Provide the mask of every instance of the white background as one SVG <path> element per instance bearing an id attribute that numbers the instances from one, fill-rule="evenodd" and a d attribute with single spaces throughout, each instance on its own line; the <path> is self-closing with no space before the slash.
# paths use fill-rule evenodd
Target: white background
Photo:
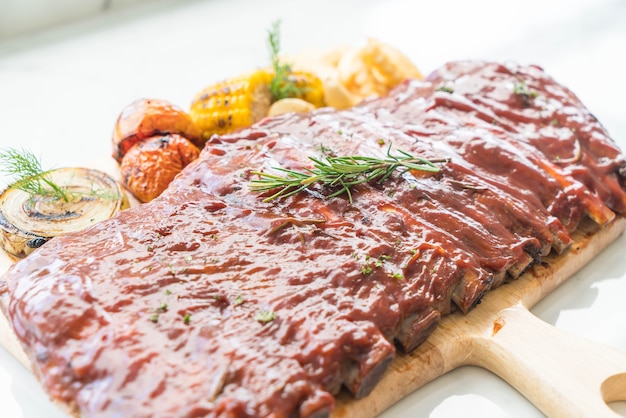
<path id="1" fill-rule="evenodd" d="M 283 52 L 295 53 L 312 48 L 324 49 L 341 44 L 357 44 L 372 36 L 401 48 L 425 74 L 448 60 L 465 59 L 511 60 L 526 64 L 539 64 L 556 79 L 573 89 L 605 126 L 622 148 L 626 150 L 626 2 L 606 0 L 443 1 L 373 0 L 264 1 L 242 0 L 184 1 L 126 1 L 132 5 L 118 8 L 114 2 L 105 9 L 98 5 L 80 15 L 91 15 L 71 23 L 28 34 L 27 30 L 53 21 L 40 18 L 54 12 L 59 14 L 77 12 L 65 2 L 0 0 L 0 147 L 25 147 L 42 156 L 45 167 L 89 166 L 117 174 L 117 168 L 110 156 L 110 134 L 120 109 L 139 97 L 165 98 L 186 109 L 197 90 L 213 82 L 267 64 L 265 32 L 273 20 L 282 18 Z M 538 317 L 567 331 L 626 350 L 626 237 L 622 237 L 600 256 L 532 310 Z M 434 381 L 387 411 L 383 417 L 542 417 L 541 413 L 506 383 L 483 369 L 464 367 Z M 56 418 L 65 417 L 49 401 L 32 375 L 0 348 L 0 417 Z M 626 416 L 624 401 L 612 406 Z"/>

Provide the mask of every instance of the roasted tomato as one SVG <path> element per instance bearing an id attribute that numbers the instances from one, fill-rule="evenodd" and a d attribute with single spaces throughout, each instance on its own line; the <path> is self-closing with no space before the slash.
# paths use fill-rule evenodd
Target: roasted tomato
<path id="1" fill-rule="evenodd" d="M 124 108 L 118 118 L 112 136 L 113 156 L 119 163 L 126 153 L 136 144 L 152 136 L 170 134 L 179 134 L 186 138 L 198 147 L 204 145 L 200 133 L 188 113 L 167 101 L 156 99 L 139 99 Z"/>
<path id="2" fill-rule="evenodd" d="M 138 200 L 142 202 L 147 202 L 160 195 L 179 172 L 187 165 L 199 156 L 200 150 L 192 142 L 177 134 L 171 134 L 163 136 L 155 136 L 144 140 L 131 147 L 123 158 L 120 168 L 122 181 Z"/>

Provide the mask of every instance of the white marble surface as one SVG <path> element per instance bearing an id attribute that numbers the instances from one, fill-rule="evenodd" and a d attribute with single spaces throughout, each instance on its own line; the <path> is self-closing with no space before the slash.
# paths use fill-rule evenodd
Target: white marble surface
<path id="1" fill-rule="evenodd" d="M 394 44 L 407 53 L 425 74 L 445 61 L 466 58 L 497 59 L 539 64 L 557 79 L 572 88 L 603 123 L 622 148 L 626 150 L 626 82 L 626 3 L 618 0 L 536 0 L 514 1 L 478 0 L 470 2 L 450 0 L 436 2 L 401 0 L 375 1 L 224 0 L 175 2 L 166 0 L 139 2 L 126 8 L 114 8 L 72 24 L 23 37 L 0 40 L 0 147 L 23 146 L 41 155 L 45 166 L 92 166 L 115 174 L 117 168 L 110 156 L 109 136 L 116 116 L 125 105 L 140 97 L 166 98 L 186 108 L 195 92 L 207 84 L 267 63 L 264 32 L 272 20 L 283 19 L 283 51 L 294 53 L 307 48 L 326 48 L 342 43 L 359 43 L 369 35 Z M 532 310 L 544 320 L 570 332 L 626 350 L 626 237 L 622 237 L 589 265 Z M 465 367 L 435 380 L 384 413 L 383 417 L 542 417 L 541 413 L 501 379 L 482 369 Z M 49 401 L 32 375 L 0 348 L 0 416 L 14 418 L 65 417 Z M 626 415 L 624 402 L 614 403 L 614 409 Z"/>

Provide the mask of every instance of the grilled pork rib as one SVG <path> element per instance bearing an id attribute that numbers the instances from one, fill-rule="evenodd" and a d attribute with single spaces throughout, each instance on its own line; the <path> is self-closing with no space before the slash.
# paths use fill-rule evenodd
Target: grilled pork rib
<path id="1" fill-rule="evenodd" d="M 86 230 L 52 240 L 4 275 L 2 305 L 33 364 L 33 368 L 53 399 L 62 401 L 85 417 L 145 416 L 162 417 L 324 417 L 333 409 L 334 395 L 344 386 L 358 398 L 370 393 L 395 355 L 396 345 L 409 352 L 426 339 L 443 316 L 456 309 L 467 312 L 477 304 L 486 291 L 516 277 L 551 251 L 564 252 L 571 243 L 570 234 L 585 215 L 602 225 L 626 211 L 626 194 L 623 187 L 624 158 L 602 127 L 571 92 L 548 77 L 539 68 L 479 62 L 458 62 L 445 65 L 424 81 L 406 81 L 390 95 L 341 112 L 324 109 L 305 115 L 288 115 L 267 119 L 248 129 L 212 139 L 195 162 L 188 166 L 161 197 Z M 384 157 L 389 148 L 447 161 L 435 175 L 412 172 L 397 173 L 382 183 L 362 184 L 352 190 L 353 205 L 345 196 L 323 199 L 328 190 L 317 188 L 265 204 L 262 195 L 249 190 L 254 171 L 271 171 L 276 167 L 299 169 L 311 166 L 308 156 L 357 155 Z"/>

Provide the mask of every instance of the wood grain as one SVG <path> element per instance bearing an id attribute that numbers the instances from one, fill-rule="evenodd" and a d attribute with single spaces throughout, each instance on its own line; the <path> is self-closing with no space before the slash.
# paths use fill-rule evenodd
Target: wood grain
<path id="1" fill-rule="evenodd" d="M 550 256 L 541 264 L 535 266 L 517 280 L 488 293 L 479 306 L 467 315 L 457 313 L 447 316 L 427 341 L 410 354 L 398 354 L 381 381 L 369 396 L 357 401 L 345 393 L 340 394 L 332 418 L 358 417 L 363 418 L 374 417 L 410 393 L 432 380 L 460 366 L 473 365 L 483 367 L 497 374 L 514 387 L 549 417 L 620 417 L 605 403 L 626 399 L 626 352 L 565 333 L 533 316 L 528 310 L 546 295 L 570 277 L 619 236 L 626 228 L 626 218 L 619 217 L 603 229 L 598 229 L 595 225 L 585 224 L 574 234 L 574 245 L 562 256 Z M 29 361 L 5 317 L 0 314 L 0 343 L 24 365 L 30 367 Z"/>

